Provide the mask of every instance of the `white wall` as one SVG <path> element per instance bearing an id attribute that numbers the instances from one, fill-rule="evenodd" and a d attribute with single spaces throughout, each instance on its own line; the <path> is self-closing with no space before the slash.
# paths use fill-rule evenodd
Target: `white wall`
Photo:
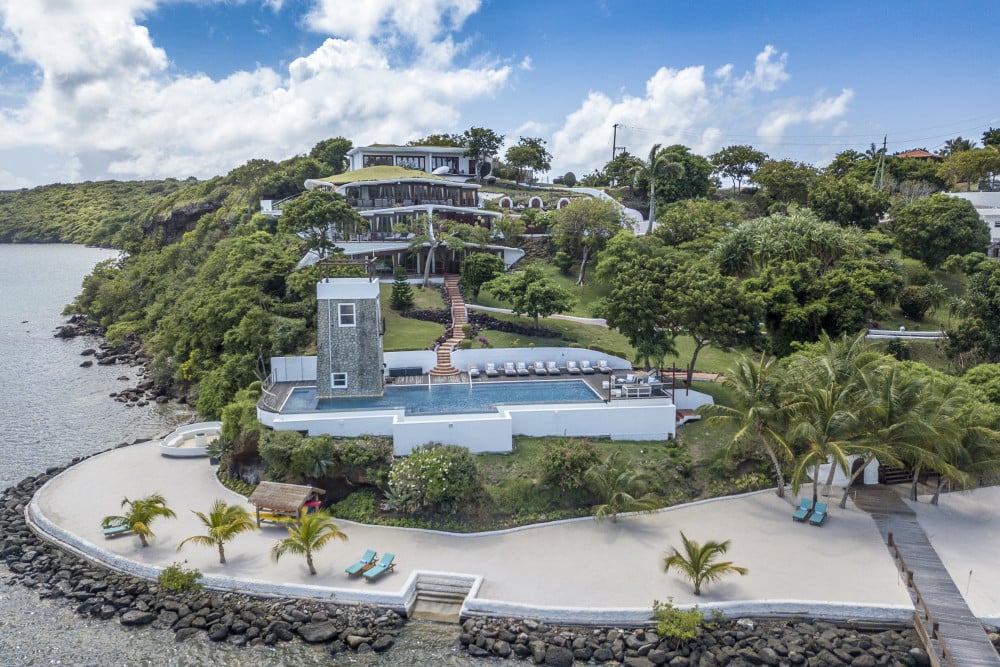
<path id="1" fill-rule="evenodd" d="M 674 390 L 674 403 L 678 409 L 696 410 L 703 405 L 708 404 L 714 404 L 714 400 L 710 395 L 693 390 L 686 391 L 682 388 L 678 388 Z"/>
<path id="2" fill-rule="evenodd" d="M 863 479 L 865 484 L 878 484 L 878 474 L 879 462 L 876 458 L 866 467 L 863 473 Z M 833 485 L 842 488 L 846 486 L 850 478 L 837 466 L 834 476 Z M 820 468 L 819 481 L 821 485 L 825 485 L 831 464 L 822 464 Z M 848 470 L 850 470 L 857 456 L 848 456 Z"/>
<path id="3" fill-rule="evenodd" d="M 592 403 L 576 404 L 504 406 L 500 409 L 509 413 L 513 421 L 513 435 L 541 436 L 608 437 L 614 440 L 665 440 L 674 436 L 676 428 L 676 408 L 666 399 L 636 399 L 596 404 Z"/>
<path id="4" fill-rule="evenodd" d="M 317 356 L 302 356 L 300 357 L 271 357 L 271 379 L 275 382 L 285 382 L 316 381 L 317 375 Z"/>
<path id="5" fill-rule="evenodd" d="M 420 367 L 425 374 L 436 365 L 436 354 L 430 350 L 417 350 L 410 351 L 384 352 L 384 359 L 387 369 Z"/>
<path id="6" fill-rule="evenodd" d="M 497 413 L 492 413 L 469 415 L 439 415 L 403 416 L 394 422 L 392 434 L 394 454 L 398 456 L 409 454 L 415 447 L 431 443 L 453 444 L 465 447 L 472 453 L 508 453 L 512 451 L 512 420 L 509 414 L 501 411 Z"/>
<path id="7" fill-rule="evenodd" d="M 521 348 L 486 348 L 474 347 L 469 349 L 452 351 L 452 363 L 455 368 L 465 371 L 470 363 L 477 363 L 482 371 L 486 362 L 493 362 L 501 369 L 505 362 L 524 362 L 530 366 L 536 361 L 555 361 L 561 368 L 565 368 L 566 361 L 571 360 L 579 361 L 588 360 L 593 364 L 598 360 L 606 360 L 612 369 L 627 370 L 632 368 L 631 363 L 624 359 L 582 348 L 556 347 Z M 489 338 L 489 332 L 483 332 L 484 337 Z"/>

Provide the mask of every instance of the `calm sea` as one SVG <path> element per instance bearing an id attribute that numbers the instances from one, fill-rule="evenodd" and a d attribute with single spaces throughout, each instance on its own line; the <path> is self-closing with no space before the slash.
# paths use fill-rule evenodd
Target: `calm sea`
<path id="1" fill-rule="evenodd" d="M 111 392 L 134 384 L 137 369 L 121 366 L 81 368 L 81 351 L 100 341 L 82 338 L 66 340 L 53 338 L 54 329 L 64 322 L 61 311 L 79 293 L 82 279 L 98 261 L 115 257 L 117 252 L 69 245 L 0 245 L 0 360 L 4 377 L 0 392 L 0 489 L 78 456 L 102 451 L 119 442 L 161 435 L 194 416 L 170 407 L 127 408 L 108 397 Z M 333 661 L 318 648 L 296 643 L 281 647 L 240 649 L 203 640 L 175 643 L 171 632 L 126 629 L 116 624 L 80 619 L 64 602 L 39 600 L 33 591 L 5 584 L 10 572 L 0 563 L 0 665 L 175 666 L 258 667 L 348 664 L 381 666 L 468 665 L 478 664 L 453 650 L 458 627 L 417 622 L 409 624 L 393 650 L 381 656 L 343 656 Z"/>

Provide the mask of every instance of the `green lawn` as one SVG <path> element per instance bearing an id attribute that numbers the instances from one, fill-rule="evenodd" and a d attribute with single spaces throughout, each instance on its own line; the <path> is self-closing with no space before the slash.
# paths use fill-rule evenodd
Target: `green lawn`
<path id="1" fill-rule="evenodd" d="M 532 265 L 541 268 L 547 278 L 557 285 L 569 291 L 575 298 L 574 306 L 562 314 L 584 317 L 594 317 L 592 309 L 594 302 L 608 294 L 607 288 L 590 279 L 582 286 L 575 285 L 578 270 L 578 266 L 574 267 L 570 276 L 565 276 L 550 262 L 532 261 Z M 486 290 L 482 290 L 476 303 L 486 306 L 506 308 L 510 305 L 498 300 Z M 594 264 L 592 261 L 588 267 L 588 274 L 593 270 Z M 520 263 L 517 268 L 524 268 Z"/>
<path id="2" fill-rule="evenodd" d="M 383 351 L 396 351 L 425 349 L 431 346 L 444 330 L 442 326 L 436 323 L 407 318 L 387 306 L 390 301 L 392 285 L 383 283 L 380 288 L 380 296 L 383 307 L 383 316 L 385 323 L 385 334 L 383 338 Z M 444 308 L 444 302 L 439 290 L 435 288 L 414 288 L 414 309 L 425 309 Z"/>

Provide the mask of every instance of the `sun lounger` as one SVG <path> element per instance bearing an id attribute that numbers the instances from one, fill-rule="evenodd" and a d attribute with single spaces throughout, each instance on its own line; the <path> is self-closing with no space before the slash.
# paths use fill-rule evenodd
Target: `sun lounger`
<path id="1" fill-rule="evenodd" d="M 496 363 L 487 363 L 485 367 L 485 373 L 487 377 L 499 377 L 499 372 L 496 367 Z"/>
<path id="2" fill-rule="evenodd" d="M 550 375 L 561 375 L 561 370 L 558 366 L 555 361 L 548 361 L 545 366 L 546 372 Z"/>
<path id="3" fill-rule="evenodd" d="M 581 370 L 578 365 L 576 361 L 570 360 L 566 362 L 566 369 L 568 373 L 573 375 L 580 374 Z"/>
<path id="4" fill-rule="evenodd" d="M 111 517 L 101 523 L 104 537 L 109 538 L 127 534 L 133 532 L 126 518 L 124 517 Z"/>
<path id="5" fill-rule="evenodd" d="M 468 368 L 468 374 L 470 378 L 477 378 L 480 374 L 480 370 L 476 364 L 470 364 Z"/>
<path id="6" fill-rule="evenodd" d="M 798 509 L 794 512 L 792 517 L 793 521 L 806 521 L 812 512 L 812 501 L 808 498 L 801 498 Z"/>
<path id="7" fill-rule="evenodd" d="M 345 572 L 350 576 L 359 576 L 375 565 L 377 557 L 376 551 L 369 549 L 364 554 L 358 562 L 352 564 L 345 569 Z"/>
<path id="8" fill-rule="evenodd" d="M 504 367 L 504 374 L 507 376 L 514 376 L 517 374 L 515 368 L 515 364 L 512 362 L 505 362 Z"/>
<path id="9" fill-rule="evenodd" d="M 533 365 L 533 369 L 536 375 L 546 375 L 548 374 L 545 368 L 545 365 L 540 361 L 536 361 Z"/>
<path id="10" fill-rule="evenodd" d="M 827 503 L 818 502 L 815 506 L 812 514 L 809 518 L 810 525 L 821 526 L 824 522 L 827 516 Z"/>
<path id="11" fill-rule="evenodd" d="M 363 577 L 368 581 L 374 581 L 385 573 L 394 569 L 395 565 L 393 553 L 385 552 L 378 563 L 363 573 Z"/>
<path id="12" fill-rule="evenodd" d="M 589 361 L 585 360 L 580 362 L 580 369 L 583 374 L 594 374 L 595 370 Z"/>
<path id="13" fill-rule="evenodd" d="M 598 360 L 596 363 L 597 370 L 601 373 L 607 374 L 611 372 L 611 370 L 606 360 Z"/>
<path id="14" fill-rule="evenodd" d="M 528 376 L 530 373 L 528 368 L 525 362 L 517 362 L 516 366 L 517 370 L 517 376 Z"/>

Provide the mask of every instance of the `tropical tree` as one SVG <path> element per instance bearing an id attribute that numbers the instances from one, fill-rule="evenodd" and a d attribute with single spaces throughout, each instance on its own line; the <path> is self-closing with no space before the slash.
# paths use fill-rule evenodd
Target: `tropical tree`
<path id="1" fill-rule="evenodd" d="M 148 547 L 148 538 L 155 536 L 150 526 L 156 518 L 175 518 L 176 514 L 167 507 L 165 498 L 160 493 L 154 493 L 135 500 L 123 499 L 120 507 L 128 509 L 123 514 L 107 516 L 101 522 L 106 524 L 111 521 L 122 521 L 139 536 L 142 547 Z"/>
<path id="2" fill-rule="evenodd" d="M 818 171 L 810 165 L 789 160 L 766 160 L 755 171 L 750 180 L 763 188 L 765 197 L 772 202 L 795 203 L 803 206 L 807 204 L 809 189 L 818 177 Z"/>
<path id="3" fill-rule="evenodd" d="M 407 279 L 405 267 L 401 265 L 397 265 L 394 270 L 394 277 L 390 299 L 390 308 L 401 312 L 409 310 L 413 306 L 414 300 L 413 289 Z"/>
<path id="4" fill-rule="evenodd" d="M 208 514 L 192 510 L 206 528 L 206 534 L 190 536 L 184 539 L 178 546 L 176 550 L 180 551 L 186 543 L 191 542 L 198 545 L 210 547 L 214 546 L 218 548 L 220 564 L 226 563 L 224 548 L 224 543 L 245 532 L 251 532 L 257 528 L 255 521 L 247 510 L 241 505 L 229 504 L 222 500 L 215 500 Z"/>
<path id="5" fill-rule="evenodd" d="M 742 356 L 724 375 L 722 384 L 730 390 L 730 404 L 717 403 L 704 405 L 699 411 L 707 416 L 707 424 L 720 423 L 737 427 L 729 446 L 733 448 L 762 449 L 770 460 L 774 468 L 778 497 L 784 497 L 785 480 L 783 467 L 794 458 L 794 453 L 784 436 L 784 423 L 786 416 L 782 409 L 779 393 L 781 375 L 775 358 L 763 354 L 758 362 Z"/>
<path id="6" fill-rule="evenodd" d="M 631 467 L 621 459 L 620 452 L 616 451 L 602 462 L 590 467 L 584 474 L 584 481 L 587 487 L 594 495 L 598 502 L 592 509 L 596 522 L 610 514 L 613 523 L 617 522 L 618 514 L 622 512 L 641 511 L 648 511 L 656 508 L 658 504 L 656 495 L 648 490 L 648 479 L 642 472 Z"/>
<path id="7" fill-rule="evenodd" d="M 738 566 L 729 561 L 716 561 L 718 557 L 727 553 L 730 547 L 731 541 L 716 542 L 710 540 L 703 545 L 694 540 L 690 540 L 681 532 L 683 551 L 673 546 L 663 560 L 663 567 L 665 572 L 675 569 L 685 578 L 692 582 L 694 595 L 700 595 L 702 583 L 716 581 L 727 575 L 736 574 L 744 576 L 750 571 L 746 568 Z"/>
<path id="8" fill-rule="evenodd" d="M 321 549 L 334 539 L 344 541 L 348 539 L 347 535 L 338 529 L 330 514 L 324 511 L 303 515 L 298 522 L 292 521 L 286 521 L 288 536 L 275 544 L 271 550 L 272 559 L 277 563 L 285 554 L 304 555 L 311 575 L 317 575 L 313 560 L 313 554 Z"/>
<path id="9" fill-rule="evenodd" d="M 991 231 L 970 202 L 943 194 L 938 194 L 914 202 L 900 209 L 893 217 L 891 230 L 902 252 L 906 255 L 922 261 L 932 269 L 936 269 L 951 255 L 964 255 L 975 252 L 984 252 L 989 243 Z"/>
<path id="10" fill-rule="evenodd" d="M 852 178 L 838 178 L 827 176 L 818 179 L 809 189 L 809 207 L 823 219 L 836 223 L 842 226 L 854 225 L 867 230 L 877 225 L 882 215 L 890 208 L 890 193 L 874 189 L 869 185 Z"/>
<path id="11" fill-rule="evenodd" d="M 432 260 L 440 249 L 457 252 L 465 248 L 467 244 L 483 246 L 487 244 L 489 231 L 485 228 L 442 218 L 428 216 L 426 221 L 422 218 L 413 222 L 410 230 L 415 234 L 409 243 L 409 251 L 416 254 L 426 250 L 426 256 L 424 261 L 423 286 L 427 287 L 430 283 Z"/>
<path id="12" fill-rule="evenodd" d="M 975 145 L 974 141 L 958 136 L 952 139 L 946 140 L 939 154 L 945 157 L 951 156 L 961 152 L 969 151 L 974 149 Z"/>
<path id="13" fill-rule="evenodd" d="M 496 298 L 509 303 L 515 315 L 525 314 L 533 318 L 535 330 L 539 328 L 539 319 L 570 308 L 575 300 L 571 293 L 546 279 L 541 269 L 535 266 L 528 266 L 525 270 L 499 276 L 482 286 L 491 292 Z"/>
<path id="14" fill-rule="evenodd" d="M 655 218 L 656 194 L 656 185 L 658 180 L 663 177 L 671 177 L 676 178 L 684 175 L 684 165 L 680 162 L 672 159 L 672 157 L 665 149 L 661 149 L 661 144 L 654 144 L 651 148 L 646 162 L 635 165 L 631 174 L 634 181 L 647 181 L 649 190 L 649 223 L 647 229 L 647 235 L 652 233 L 653 225 Z"/>
<path id="15" fill-rule="evenodd" d="M 558 249 L 556 260 L 557 265 L 568 270 L 573 260 L 578 260 L 580 265 L 576 285 L 584 285 L 587 264 L 593 254 L 599 252 L 616 233 L 622 229 L 625 223 L 621 208 L 614 202 L 602 199 L 580 198 L 553 213 L 554 223 L 550 232 Z"/>
<path id="16" fill-rule="evenodd" d="M 476 161 L 476 175 L 477 181 L 481 181 L 482 172 L 481 168 L 484 161 L 494 156 L 504 140 L 504 135 L 498 135 L 489 128 L 473 127 L 464 132 L 462 136 L 465 149 L 463 155 L 472 158 Z"/>
<path id="17" fill-rule="evenodd" d="M 298 234 L 305 238 L 308 248 L 316 251 L 321 259 L 334 249 L 337 239 L 346 237 L 368 228 L 368 223 L 347 202 L 342 195 L 320 189 L 313 189 L 285 204 L 279 222 L 279 230 Z"/>
<path id="18" fill-rule="evenodd" d="M 769 158 L 767 154 L 748 145 L 734 145 L 722 149 L 709 157 L 715 171 L 725 177 L 732 179 L 735 193 L 740 192 L 742 181 L 752 175 L 757 167 Z"/>
<path id="19" fill-rule="evenodd" d="M 257 158 L 250 160 L 243 165 L 234 169 L 229 173 L 227 178 L 233 180 L 244 195 L 247 205 L 248 216 L 252 216 L 261 192 L 261 187 L 265 179 L 278 169 L 278 164 L 270 160 Z"/>
<path id="20" fill-rule="evenodd" d="M 331 174 L 339 174 L 346 170 L 347 164 L 347 154 L 353 147 L 352 142 L 344 137 L 338 136 L 339 137 L 326 139 L 319 142 L 310 150 L 309 157 L 318 160 L 331 170 Z"/>
<path id="21" fill-rule="evenodd" d="M 477 302 L 482 285 L 503 274 L 505 268 L 503 259 L 498 256 L 488 252 L 475 252 L 466 256 L 461 266 L 460 273 L 462 285 L 471 292 L 471 302 Z"/>
<path id="22" fill-rule="evenodd" d="M 517 145 L 513 146 L 507 150 L 505 157 L 508 165 L 517 169 L 519 179 L 527 168 L 536 171 L 548 171 L 551 167 L 552 156 L 545 147 L 545 140 L 534 137 L 520 137 Z"/>

